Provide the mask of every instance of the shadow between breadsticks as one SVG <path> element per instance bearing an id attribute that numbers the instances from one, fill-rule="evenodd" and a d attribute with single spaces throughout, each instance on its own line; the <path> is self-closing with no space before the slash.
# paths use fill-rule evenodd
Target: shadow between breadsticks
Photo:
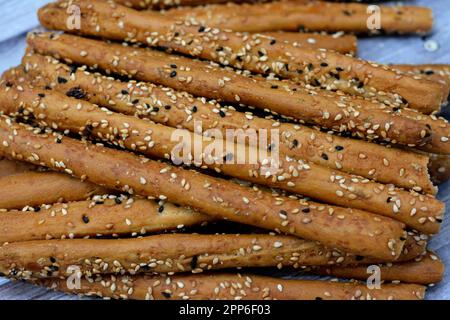
<path id="1" fill-rule="evenodd" d="M 363 211 L 330 206 L 271 194 L 270 192 L 239 185 L 233 182 L 151 160 L 123 151 L 116 150 L 64 137 L 59 134 L 39 134 L 40 130 L 26 125 L 14 124 L 11 118 L 0 117 L 0 153 L 5 155 L 67 173 L 103 186 L 139 195 L 170 201 L 179 205 L 191 207 L 210 216 L 267 229 L 277 230 L 311 240 L 317 240 L 325 245 L 342 249 L 348 252 L 383 259 L 396 259 L 401 252 L 405 239 L 404 224 L 389 218 L 371 214 Z"/>
<path id="2" fill-rule="evenodd" d="M 312 268 L 311 271 L 322 275 L 334 276 L 342 278 L 365 280 L 374 273 L 376 266 L 380 267 L 377 271 L 382 281 L 389 281 L 411 283 L 427 285 L 431 284 L 435 284 L 441 281 L 444 275 L 444 265 L 438 256 L 431 252 L 427 252 L 426 254 L 418 257 L 411 261 L 400 262 L 376 265 L 371 265 L 369 270 L 369 265 L 347 266 L 331 266 L 316 268 Z"/>
<path id="3" fill-rule="evenodd" d="M 24 83 L 24 86 L 0 87 L 1 111 L 10 116 L 16 116 L 26 122 L 34 121 L 43 127 L 51 127 L 60 131 L 67 131 L 112 144 L 117 147 L 140 153 L 152 158 L 170 159 L 176 164 L 184 163 L 204 167 L 229 176 L 271 187 L 280 188 L 295 194 L 299 194 L 317 199 L 327 203 L 364 210 L 389 217 L 405 223 L 409 227 L 428 234 L 436 234 L 439 230 L 443 217 L 445 205 L 432 196 L 422 195 L 413 191 L 408 192 L 390 185 L 384 185 L 314 164 L 292 159 L 280 159 L 273 169 L 264 174 L 264 161 L 268 162 L 272 161 L 271 155 L 262 156 L 258 148 L 218 139 L 205 139 L 186 130 L 179 130 L 133 117 L 101 109 L 95 105 L 69 97 L 61 93 L 33 88 Z M 217 146 L 212 155 L 207 153 L 213 144 Z M 184 147 L 180 150 L 180 141 Z M 184 150 L 187 144 L 188 151 Z"/>
<path id="4" fill-rule="evenodd" d="M 185 20 L 194 19 L 207 26 L 237 31 L 256 32 L 275 31 L 279 30 L 296 31 L 302 30 L 359 33 L 426 33 L 431 31 L 433 24 L 432 11 L 428 8 L 413 6 L 379 6 L 381 16 L 380 29 L 368 29 L 369 4 L 352 4 L 306 1 L 280 1 L 263 4 L 234 4 L 230 3 L 218 5 L 211 5 L 193 8 L 189 7 L 182 7 L 169 10 L 163 13 L 169 18 L 176 18 Z"/>
<path id="5" fill-rule="evenodd" d="M 126 40 L 133 43 L 140 42 L 152 47 L 165 47 L 180 53 L 216 62 L 226 66 L 230 66 L 260 74 L 268 75 L 272 73 L 283 78 L 331 90 L 339 89 L 347 93 L 397 105 L 407 104 L 412 108 L 426 114 L 438 111 L 447 98 L 443 95 L 444 88 L 439 83 L 418 79 L 377 64 L 323 49 L 315 49 L 296 47 L 289 43 L 268 38 L 262 35 L 231 32 L 205 26 L 194 20 L 183 21 L 182 19 L 170 18 L 159 13 L 150 11 L 142 12 L 102 0 L 88 1 L 79 0 L 69 3 L 78 5 L 82 13 L 80 28 L 75 30 L 66 26 L 68 1 L 61 1 L 56 4 L 49 4 L 39 11 L 40 21 L 46 28 L 80 34 L 122 41 Z"/>
<path id="6" fill-rule="evenodd" d="M 80 289 L 68 289 L 67 281 L 59 279 L 41 280 L 33 283 L 43 285 L 52 289 L 75 294 L 83 294 L 89 296 L 118 299 L 157 300 L 215 300 L 219 299 L 232 300 L 362 300 L 412 300 L 423 299 L 425 295 L 425 287 L 420 285 L 404 284 L 383 284 L 380 290 L 369 290 L 365 284 L 353 282 L 344 283 L 325 281 L 297 280 L 287 280 L 261 276 L 232 274 L 207 274 L 201 275 L 149 276 L 135 276 L 105 277 L 100 280 L 92 282 L 82 279 Z"/>
<path id="7" fill-rule="evenodd" d="M 171 87 L 178 90 L 184 90 L 198 96 L 229 102 L 242 103 L 262 109 L 268 109 L 301 121 L 339 132 L 351 132 L 356 136 L 368 139 L 374 139 L 411 146 L 424 145 L 432 139 L 431 129 L 425 124 L 390 111 L 377 108 L 366 108 L 354 103 L 345 96 L 341 96 L 323 90 L 322 94 L 299 86 L 292 89 L 284 82 L 255 77 L 251 78 L 228 69 L 219 68 L 208 63 L 149 49 L 135 48 L 67 35 L 47 34 L 30 34 L 28 42 L 32 49 L 40 53 L 55 56 L 76 63 L 84 64 L 137 79 Z"/>
<path id="8" fill-rule="evenodd" d="M 48 56 L 29 54 L 23 58 L 23 67 L 12 69 L 3 76 L 3 80 L 22 85 L 28 81 L 42 88 L 51 88 L 70 96 L 86 100 L 117 112 L 150 120 L 176 128 L 183 128 L 207 135 L 209 129 L 220 130 L 225 137 L 227 129 L 243 130 L 258 133 L 262 129 L 267 131 L 269 140 L 272 129 L 279 129 L 279 145 L 280 159 L 287 157 L 306 160 L 319 165 L 357 175 L 381 182 L 429 194 L 436 194 L 436 189 L 431 183 L 427 170 L 428 157 L 397 149 L 384 147 L 359 140 L 340 137 L 301 125 L 282 122 L 258 117 L 249 112 L 238 112 L 232 107 L 224 107 L 212 101 L 208 101 L 204 98 L 196 98 L 185 92 L 175 91 L 169 88 L 133 81 L 123 82 L 95 73 L 91 73 L 83 68 L 73 68 Z"/>

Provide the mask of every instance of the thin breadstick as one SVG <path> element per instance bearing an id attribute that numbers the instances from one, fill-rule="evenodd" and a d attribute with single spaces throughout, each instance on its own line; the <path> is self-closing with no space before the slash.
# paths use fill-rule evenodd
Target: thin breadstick
<path id="1" fill-rule="evenodd" d="M 332 35 L 317 33 L 289 32 L 265 32 L 259 34 L 281 41 L 286 41 L 292 43 L 292 45 L 301 47 L 332 50 L 340 53 L 356 55 L 357 51 L 357 39 L 355 36 L 338 33 Z"/>
<path id="2" fill-rule="evenodd" d="M 444 265 L 440 259 L 433 253 L 429 252 L 425 255 L 414 259 L 416 260 L 397 263 L 391 263 L 372 266 L 368 273 L 368 265 L 352 266 L 347 266 L 343 267 L 339 266 L 332 266 L 320 268 L 313 268 L 312 272 L 324 275 L 329 275 L 343 278 L 347 278 L 365 280 L 372 275 L 374 270 L 373 266 L 379 266 L 378 271 L 382 281 L 399 281 L 409 283 L 421 284 L 426 285 L 438 283 L 443 279 L 444 273 Z"/>
<path id="3" fill-rule="evenodd" d="M 13 123 L 10 118 L 0 117 L 0 153 L 21 160 L 48 167 L 57 171 L 62 171 L 93 183 L 144 196 L 167 200 L 183 206 L 191 207 L 210 216 L 273 230 L 277 230 L 307 239 L 321 241 L 324 245 L 338 248 L 348 252 L 383 259 L 396 259 L 401 252 L 405 239 L 404 224 L 388 218 L 353 209 L 335 207 L 274 195 L 269 192 L 239 185 L 230 181 L 212 177 L 196 172 L 174 167 L 125 152 L 94 145 L 58 135 L 40 135 L 32 127 Z"/>
<path id="4" fill-rule="evenodd" d="M 81 239 L 26 241 L 7 243 L 0 247 L 0 272 L 8 276 L 31 279 L 38 278 L 68 276 L 72 266 L 76 266 L 84 275 L 91 276 L 99 274 L 133 274 L 147 272 L 163 273 L 190 272 L 196 273 L 211 270 L 246 267 L 281 267 L 300 268 L 309 266 L 350 265 L 359 264 L 372 260 L 352 255 L 346 254 L 334 249 L 329 249 L 313 241 L 302 240 L 294 237 L 257 234 L 234 234 L 212 235 L 184 234 L 164 234 L 132 239 Z M 151 215 L 155 210 L 151 208 L 150 219 L 143 217 L 139 218 L 134 214 L 128 213 L 129 219 L 119 220 L 127 214 L 121 208 L 112 213 L 119 216 L 111 218 L 97 217 L 94 212 L 90 212 L 83 217 L 107 221 L 112 220 L 117 224 L 124 224 L 119 228 L 128 231 L 143 228 L 156 231 L 161 230 L 167 225 L 171 228 L 176 228 L 176 221 L 185 222 L 192 225 L 202 222 L 201 216 L 181 210 L 169 213 L 169 218 L 158 218 L 158 213 Z M 131 226 L 135 224 L 131 216 L 138 219 L 136 228 Z M 93 230 L 83 233 L 91 234 Z M 147 206 L 144 202 L 138 205 Z M 76 205 L 73 211 L 78 212 Z M 57 211 L 57 216 L 62 213 Z"/>
<path id="5" fill-rule="evenodd" d="M 63 279 L 54 279 L 35 282 L 37 284 L 44 285 L 52 289 L 75 294 L 80 294 L 105 298 L 147 300 L 215 300 L 219 299 L 232 300 L 362 300 L 412 300 L 423 299 L 425 295 L 425 286 L 406 284 L 383 284 L 380 290 L 369 290 L 366 284 L 354 283 L 344 283 L 324 281 L 300 280 L 286 280 L 261 276 L 228 274 L 212 274 L 205 275 L 147 276 L 138 276 L 106 277 L 94 282 L 82 279 L 80 289 L 69 289 L 67 281 Z"/>
<path id="6" fill-rule="evenodd" d="M 205 141 L 202 137 L 186 130 L 189 139 L 183 142 L 189 145 L 187 153 L 181 156 L 198 165 L 232 177 L 314 198 L 330 204 L 359 209 L 390 217 L 404 223 L 409 227 L 428 234 L 438 233 L 445 209 L 444 203 L 431 196 L 426 196 L 377 183 L 338 171 L 302 161 L 282 159 L 273 171 L 265 174 L 261 171 L 263 160 L 271 158 L 261 158 L 258 148 L 239 145 L 219 139 Z M 21 117 L 26 121 L 36 121 L 41 127 L 50 127 L 63 131 L 68 130 L 75 134 L 87 134 L 87 136 L 116 146 L 143 154 L 152 158 L 179 160 L 179 156 L 173 153 L 179 143 L 178 139 L 174 141 L 173 137 L 180 132 L 173 128 L 153 123 L 133 117 L 101 109 L 90 103 L 78 100 L 56 92 L 31 88 L 27 84 L 17 87 L 0 87 L 0 99 L 3 103 L 0 108 L 6 115 Z M 212 143 L 217 143 L 224 148 L 210 155 L 204 153 Z M 240 162 L 235 162 L 237 158 L 249 155 Z M 231 163 L 223 162 L 224 157 L 231 158 Z M 257 163 L 249 162 L 253 155 Z M 203 146 L 199 151 L 197 145 Z"/>
<path id="7" fill-rule="evenodd" d="M 368 14 L 369 4 L 351 4 L 310 1 L 282 1 L 263 4 L 235 4 L 231 3 L 192 8 L 188 7 L 183 7 L 170 10 L 164 13 L 170 18 L 188 19 L 192 18 L 208 26 L 237 31 L 258 32 L 282 30 L 292 31 L 305 30 L 335 32 L 342 31 L 356 33 L 425 33 L 430 32 L 433 26 L 432 11 L 428 8 L 412 6 L 378 6 L 381 16 L 379 28 L 369 30 L 368 23 L 370 14 Z"/>
<path id="8" fill-rule="evenodd" d="M 22 173 L 34 170 L 36 167 L 23 162 L 13 161 L 6 158 L 0 157 L 0 179 L 4 177 Z"/>
<path id="9" fill-rule="evenodd" d="M 256 34 L 251 35 L 205 27 L 195 21 L 180 21 L 176 18 L 171 19 L 156 12 L 141 12 L 101 0 L 87 1 L 78 0 L 74 3 L 80 6 L 82 12 L 80 29 L 69 28 L 65 22 L 68 16 L 66 12 L 67 2 L 63 1 L 56 4 L 46 5 L 39 13 L 41 23 L 47 28 L 110 39 L 144 43 L 150 46 L 160 46 L 169 48 L 177 52 L 265 75 L 273 73 L 281 77 L 299 82 L 305 82 L 314 86 L 330 89 L 339 89 L 349 94 L 377 99 L 382 102 L 389 101 L 394 104 L 408 103 L 410 107 L 427 114 L 440 110 L 441 105 L 446 101 L 442 85 L 430 81 L 417 79 L 386 67 L 330 51 L 296 47 L 289 43 L 278 42 Z"/>
<path id="10" fill-rule="evenodd" d="M 9 211 L 0 213 L 0 243 L 50 239 L 67 239 L 103 236 L 138 235 L 182 228 L 197 225 L 211 221 L 209 217 L 188 209 L 177 207 L 169 203 L 161 204 L 148 200 L 119 197 L 108 198 L 97 196 L 92 200 L 42 206 L 38 212 Z"/>
<path id="11" fill-rule="evenodd" d="M 436 189 L 431 183 L 427 170 L 428 157 L 412 152 L 402 151 L 398 149 L 387 148 L 371 143 L 336 136 L 300 125 L 295 125 L 257 117 L 250 112 L 242 113 L 231 107 L 222 107 L 214 102 L 199 98 L 195 98 L 185 92 L 178 92 L 168 88 L 154 85 L 149 83 L 123 82 L 78 68 L 72 68 L 50 57 L 32 54 L 24 57 L 23 61 L 24 67 L 11 70 L 10 79 L 21 84 L 29 80 L 38 87 L 49 87 L 63 93 L 90 101 L 90 102 L 127 115 L 134 115 L 173 127 L 179 127 L 198 132 L 198 128 L 195 124 L 201 123 L 204 131 L 210 129 L 219 129 L 225 137 L 226 129 L 245 130 L 256 130 L 265 129 L 268 133 L 275 128 L 280 132 L 279 150 L 281 159 L 287 157 L 306 160 L 316 164 L 354 174 L 385 183 L 430 194 L 436 194 Z"/>
<path id="12" fill-rule="evenodd" d="M 25 172 L 0 178 L 1 191 L 0 200 L 0 209 L 21 209 L 25 207 L 38 207 L 43 204 L 52 204 L 58 202 L 84 200 L 94 195 L 107 193 L 107 189 L 88 182 L 83 182 L 78 179 L 62 174 L 54 172 Z"/>
<path id="13" fill-rule="evenodd" d="M 238 102 L 264 109 L 269 109 L 297 119 L 341 132 L 351 131 L 358 136 L 370 139 L 378 139 L 411 146 L 423 144 L 430 140 L 431 131 L 427 126 L 416 121 L 385 110 L 374 109 L 369 110 L 347 101 L 347 97 L 337 96 L 330 92 L 319 95 L 314 91 L 298 88 L 292 90 L 281 81 L 266 81 L 261 78 L 250 78 L 226 69 L 214 67 L 207 63 L 167 54 L 157 51 L 126 47 L 68 35 L 41 34 L 37 35 L 31 34 L 28 40 L 31 47 L 40 53 L 64 58 L 69 61 L 98 67 L 102 69 L 133 77 L 140 80 L 152 82 L 181 90 L 186 90 L 194 95 L 231 102 Z"/>

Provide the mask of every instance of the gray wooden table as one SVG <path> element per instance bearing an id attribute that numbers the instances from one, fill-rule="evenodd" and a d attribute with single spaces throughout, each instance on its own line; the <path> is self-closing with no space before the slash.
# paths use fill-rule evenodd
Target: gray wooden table
<path id="1" fill-rule="evenodd" d="M 436 22 L 434 32 L 425 38 L 417 37 L 379 37 L 360 39 L 360 56 L 366 59 L 384 63 L 450 63 L 450 0 L 405 0 L 398 3 L 428 6 L 433 9 Z M 48 0 L 0 0 L 0 72 L 19 64 L 25 49 L 25 36 L 26 32 L 38 26 L 36 11 L 43 4 L 49 2 Z M 0 299 L 77 299 L 77 297 L 52 292 L 19 282 L 13 282 L 0 278 Z M 443 223 L 441 233 L 432 240 L 431 248 L 436 251 L 446 264 L 450 267 L 450 219 L 448 216 Z M 427 299 L 450 299 L 450 274 L 446 272 L 444 281 L 435 287 L 428 289 Z M 445 202 L 450 208 L 450 181 L 440 186 L 439 198 Z M 423 43 L 428 40 L 436 41 L 439 46 L 438 50 L 431 52 L 425 50 Z M 450 119 L 450 112 L 445 116 Z"/>

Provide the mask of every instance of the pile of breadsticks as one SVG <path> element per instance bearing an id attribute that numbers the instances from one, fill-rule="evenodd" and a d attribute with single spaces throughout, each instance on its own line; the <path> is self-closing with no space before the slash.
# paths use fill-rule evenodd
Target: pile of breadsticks
<path id="1" fill-rule="evenodd" d="M 446 211 L 443 203 L 436 199 L 437 188 L 432 182 L 445 182 L 450 171 L 450 125 L 437 115 L 446 103 L 450 88 L 450 67 L 443 65 L 381 65 L 356 58 L 356 38 L 353 34 L 367 33 L 367 4 L 296 0 L 276 2 L 215 4 L 201 7 L 182 7 L 207 3 L 203 0 L 64 0 L 44 6 L 38 13 L 43 27 L 59 32 L 29 33 L 27 51 L 20 66 L 7 71 L 0 81 L 0 205 L 0 272 L 5 276 L 72 293 L 109 298 L 134 299 L 423 299 L 426 287 L 442 280 L 444 266 L 436 254 L 427 250 L 428 239 L 438 233 Z M 426 33 L 432 28 L 432 13 L 423 7 L 381 7 L 383 33 Z M 213 129 L 224 137 L 229 129 L 277 132 L 280 143 L 252 146 L 247 140 L 229 141 L 210 133 Z M 258 275 L 258 270 L 283 269 L 286 275 L 304 273 L 342 278 L 329 281 L 293 280 Z M 262 174 L 267 158 L 235 163 L 237 156 L 277 152 L 280 158 L 275 170 Z M 183 160 L 173 154 L 179 143 L 172 138 L 180 132 L 195 144 L 185 144 Z M 203 152 L 213 141 L 228 147 L 212 156 Z M 365 281 L 373 274 L 381 286 L 370 287 Z"/>

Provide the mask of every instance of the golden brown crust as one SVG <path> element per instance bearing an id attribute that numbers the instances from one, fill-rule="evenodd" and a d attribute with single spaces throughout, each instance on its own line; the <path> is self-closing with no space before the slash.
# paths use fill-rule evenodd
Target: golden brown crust
<path id="1" fill-rule="evenodd" d="M 176 18 L 170 19 L 156 12 L 141 12 L 101 0 L 91 1 L 81 1 L 76 2 L 83 11 L 81 29 L 71 30 L 65 23 L 67 16 L 66 10 L 67 2 L 62 1 L 58 4 L 51 4 L 41 9 L 39 14 L 41 22 L 46 28 L 118 40 L 128 40 L 132 42 L 141 42 L 151 46 L 164 46 L 177 52 L 208 60 L 261 74 L 273 73 L 284 78 L 330 89 L 339 89 L 349 94 L 379 99 L 380 102 L 390 101 L 397 104 L 405 101 L 413 108 L 425 113 L 431 113 L 439 110 L 447 97 L 443 97 L 443 89 L 440 84 L 415 78 L 376 64 L 333 52 L 295 47 L 290 43 L 275 42 L 262 36 L 242 34 L 234 32 L 202 27 L 195 21 L 180 21 Z"/>
<path id="2" fill-rule="evenodd" d="M 106 236 L 141 236 L 149 233 L 180 229 L 180 228 L 198 225 L 211 221 L 209 217 L 188 209 L 178 207 L 169 203 L 163 203 L 159 204 L 153 201 L 114 196 L 96 196 L 91 200 L 43 206 L 33 212 L 11 211 L 1 213 L 0 226 L 0 243 L 28 241 L 32 240 L 67 239 Z"/>
<path id="3" fill-rule="evenodd" d="M 95 65 L 102 69 L 138 79 L 164 85 L 180 90 L 186 90 L 193 94 L 223 101 L 243 103 L 263 109 L 269 109 L 297 119 L 341 132 L 351 132 L 356 136 L 372 139 L 376 139 L 410 145 L 423 144 L 431 139 L 431 131 L 426 125 L 388 110 L 366 109 L 348 100 L 346 96 L 339 96 L 327 91 L 322 91 L 323 95 L 301 87 L 291 89 L 285 82 L 267 80 L 258 77 L 250 78 L 229 70 L 212 66 L 207 63 L 155 51 L 128 47 L 67 35 L 42 34 L 37 36 L 32 34 L 28 39 L 30 46 L 39 53 L 65 58 L 66 60 L 91 66 Z"/>
<path id="4" fill-rule="evenodd" d="M 195 165 L 200 165 L 232 177 L 271 187 L 279 188 L 294 194 L 304 195 L 331 204 L 368 211 L 398 220 L 410 227 L 429 234 L 436 234 L 439 230 L 444 211 L 444 204 L 433 197 L 398 189 L 393 186 L 381 184 L 303 161 L 282 159 L 274 172 L 263 174 L 262 165 L 265 158 L 261 158 L 257 148 L 227 143 L 220 139 L 214 139 L 214 143 L 224 146 L 223 150 L 216 150 L 214 156 L 219 157 L 220 163 L 203 154 L 212 142 L 186 131 L 191 140 L 189 151 L 189 159 L 194 159 Z M 88 135 L 85 137 L 111 144 L 117 147 L 140 153 L 152 158 L 177 160 L 173 153 L 180 141 L 172 139 L 178 131 L 173 128 L 153 123 L 133 117 L 101 109 L 90 103 L 71 98 L 57 92 L 46 90 L 30 88 L 28 84 L 15 87 L 0 87 L 1 110 L 5 115 L 15 116 L 31 121 L 36 121 L 42 128 L 49 127 L 63 131 L 68 130 L 75 134 Z M 247 155 L 258 157 L 256 164 L 249 163 L 249 158 L 244 159 L 244 163 L 237 163 L 234 159 Z M 222 159 L 231 155 L 234 161 L 222 165 Z M 201 150 L 195 147 L 199 144 L 203 144 Z M 227 150 L 233 150 L 230 154 Z"/>
<path id="5" fill-rule="evenodd" d="M 177 204 L 194 208 L 213 217 L 222 218 L 241 223 L 284 232 L 307 239 L 320 241 L 325 245 L 342 249 L 348 252 L 383 259 L 396 259 L 402 250 L 405 239 L 404 224 L 391 219 L 354 209 L 345 209 L 273 195 L 269 192 L 238 185 L 230 181 L 212 177 L 196 172 L 173 167 L 166 164 L 142 158 L 132 154 L 59 136 L 37 134 L 35 129 L 25 125 L 14 125 L 10 118 L 1 117 L 0 124 L 1 153 L 19 159 L 51 168 L 57 171 L 62 171 L 97 184 L 137 194 L 171 201 Z"/>
<path id="6" fill-rule="evenodd" d="M 115 277 L 106 277 L 99 281 L 91 283 L 83 279 L 79 290 L 75 289 L 69 291 L 66 280 L 47 280 L 35 282 L 53 289 L 71 293 L 117 299 L 160 300 L 180 299 L 199 300 L 215 300 L 219 299 L 232 300 L 317 300 L 415 300 L 424 298 L 425 286 L 406 284 L 383 284 L 381 290 L 369 290 L 365 284 L 355 283 L 343 283 L 323 281 L 295 280 L 286 280 L 261 276 L 222 274 L 211 274 L 209 275 L 181 275 L 166 277 L 157 276 Z"/>
<path id="7" fill-rule="evenodd" d="M 286 41 L 291 43 L 295 46 L 310 48 L 321 48 L 334 51 L 345 54 L 350 54 L 355 55 L 357 52 L 357 40 L 356 36 L 345 34 L 337 33 L 333 35 L 318 33 L 287 32 L 278 31 L 276 32 L 265 32 L 259 34 L 269 37 L 278 41 Z"/>
<path id="8" fill-rule="evenodd" d="M 263 4 L 235 4 L 231 3 L 192 8 L 188 7 L 182 7 L 166 11 L 166 16 L 186 19 L 193 18 L 207 26 L 238 31 L 257 32 L 283 30 L 294 31 L 301 29 L 305 30 L 335 32 L 341 31 L 355 33 L 375 33 L 379 32 L 398 33 L 426 33 L 432 30 L 433 19 L 431 10 L 423 7 L 403 6 L 392 7 L 380 6 L 381 12 L 381 29 L 371 31 L 368 27 L 368 4 L 352 4 L 306 1 L 282 1 Z"/>
<path id="9" fill-rule="evenodd" d="M 375 144 L 337 136 L 300 125 L 295 125 L 258 117 L 249 112 L 241 113 L 230 107 L 223 107 L 216 103 L 192 96 L 185 92 L 181 92 L 147 83 L 142 83 L 133 81 L 123 82 L 95 73 L 91 73 L 82 68 L 75 69 L 52 58 L 30 53 L 23 58 L 24 67 L 15 69 L 8 79 L 23 84 L 27 81 L 31 81 L 38 87 L 48 86 L 62 93 L 74 92 L 79 97 L 114 111 L 129 115 L 134 115 L 173 127 L 189 129 L 192 133 L 196 130 L 195 123 L 202 122 L 203 130 L 218 129 L 225 135 L 227 129 L 243 130 L 250 129 L 256 130 L 263 129 L 269 131 L 274 128 L 279 130 L 280 141 L 279 150 L 281 159 L 287 157 L 307 160 L 326 167 L 340 170 L 381 182 L 430 194 L 436 194 L 436 189 L 431 183 L 427 170 L 428 158 L 423 155 L 391 148 L 386 148 Z M 62 78 L 68 81 L 57 81 Z"/>
<path id="10" fill-rule="evenodd" d="M 427 285 L 437 283 L 441 281 L 444 275 L 444 265 L 440 259 L 434 253 L 428 252 L 428 253 L 411 261 L 396 263 L 391 263 L 378 265 L 381 279 L 385 281 L 399 281 L 403 282 Z M 362 280 L 366 280 L 374 272 L 368 272 L 368 265 L 363 266 L 347 266 L 349 267 L 334 266 L 319 268 L 313 268 L 312 272 L 323 275 L 334 276 L 342 278 L 348 278 Z"/>
<path id="11" fill-rule="evenodd" d="M 38 207 L 44 204 L 51 204 L 59 202 L 84 200 L 94 195 L 108 193 L 107 189 L 88 182 L 83 182 L 78 179 L 62 174 L 53 172 L 26 172 L 0 178 L 0 209 L 21 209 L 25 207 Z"/>
<path id="12" fill-rule="evenodd" d="M 0 178 L 13 175 L 35 170 L 35 166 L 23 162 L 13 161 L 3 157 L 0 157 Z"/>
<path id="13" fill-rule="evenodd" d="M 415 65 L 399 64 L 390 66 L 393 68 L 401 71 L 406 72 L 438 82 L 443 83 L 447 85 L 447 95 L 450 90 L 450 65 L 444 64 L 423 64 Z"/>

